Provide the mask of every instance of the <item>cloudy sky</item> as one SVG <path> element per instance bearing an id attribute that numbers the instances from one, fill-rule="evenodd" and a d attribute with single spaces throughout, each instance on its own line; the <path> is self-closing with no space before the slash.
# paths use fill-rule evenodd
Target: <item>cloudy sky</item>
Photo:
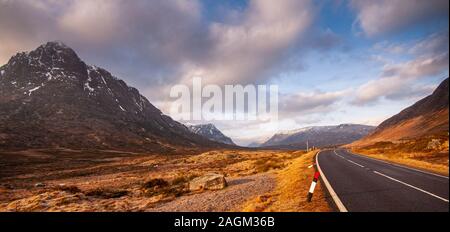
<path id="1" fill-rule="evenodd" d="M 275 127 L 269 123 L 257 121 L 233 122 L 228 121 L 214 122 L 223 132 L 242 145 L 266 139 L 278 131 L 308 126 L 347 123 L 377 124 L 430 93 L 449 73 L 449 0 L 334 0 L 324 1 L 302 0 L 231 0 L 227 1 L 207 0 L 65 0 L 0 0 L 0 65 L 5 64 L 15 52 L 31 50 L 45 42 L 59 40 L 71 47 L 88 63 L 103 67 L 132 86 L 137 87 L 150 101 L 169 115 L 169 91 L 173 85 L 190 82 L 192 76 L 202 76 L 204 83 L 225 84 L 279 84 L 280 98 L 279 124 Z"/>

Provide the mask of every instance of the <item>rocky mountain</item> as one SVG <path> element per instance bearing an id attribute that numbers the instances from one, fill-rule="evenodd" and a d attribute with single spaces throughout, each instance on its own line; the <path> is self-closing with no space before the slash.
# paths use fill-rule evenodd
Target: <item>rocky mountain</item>
<path id="1" fill-rule="evenodd" d="M 60 42 L 50 42 L 40 46 L 35 51 L 18 53 L 10 59 L 6 65 L 0 67 L 0 149 L 15 149 L 60 147 L 78 149 L 94 148 L 99 149 L 111 149 L 157 151 L 172 151 L 178 147 L 219 146 L 191 132 L 186 126 L 173 120 L 151 104 L 138 90 L 128 85 L 104 69 L 84 63 L 73 50 Z"/>
<path id="2" fill-rule="evenodd" d="M 352 145 L 358 146 L 370 144 L 383 141 L 390 141 L 410 139 L 417 139 L 425 137 L 440 137 L 448 139 L 449 125 L 449 79 L 447 78 L 442 82 L 432 94 L 428 96 L 381 123 L 374 132 L 361 140 L 356 142 Z"/>
<path id="3" fill-rule="evenodd" d="M 306 149 L 308 143 L 309 147 L 323 147 L 347 144 L 359 139 L 370 133 L 375 128 L 371 126 L 354 124 L 343 124 L 335 126 L 318 126 L 302 128 L 300 129 L 276 134 L 266 142 L 261 145 L 261 147 L 276 147 L 285 148 Z"/>
<path id="4" fill-rule="evenodd" d="M 221 143 L 231 145 L 235 145 L 235 144 L 232 140 L 232 139 L 226 136 L 217 128 L 216 128 L 214 124 L 202 124 L 200 125 L 188 125 L 188 128 L 194 133 L 202 136 L 209 139 L 210 140 Z"/>

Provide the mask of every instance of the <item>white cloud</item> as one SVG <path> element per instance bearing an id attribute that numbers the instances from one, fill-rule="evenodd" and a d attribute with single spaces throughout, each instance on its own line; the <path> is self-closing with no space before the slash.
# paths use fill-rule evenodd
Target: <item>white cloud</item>
<path id="1" fill-rule="evenodd" d="M 193 73 L 202 76 L 210 82 L 217 83 L 231 83 L 236 82 L 242 84 L 262 82 L 269 78 L 267 72 L 269 71 L 284 58 L 285 52 L 303 36 L 311 23 L 313 18 L 313 6 L 310 0 L 304 0 L 300 1 L 296 0 L 275 1 L 267 0 L 256 0 L 250 2 L 247 10 L 241 15 L 241 19 L 238 24 L 216 23 L 212 23 L 209 28 L 209 36 L 214 42 L 212 46 L 207 60 L 202 64 L 193 64 L 192 70 L 186 74 L 186 79 L 190 79 Z"/>
<path id="2" fill-rule="evenodd" d="M 351 6 L 357 10 L 357 24 L 359 25 L 366 35 L 371 36 L 397 31 L 410 27 L 412 25 L 432 21 L 441 17 L 448 21 L 449 7 L 449 0 L 351 0 Z"/>
<path id="3" fill-rule="evenodd" d="M 46 2 L 32 1 L 23 1 L 19 0 L 15 1 L 9 0 L 0 0 L 0 65 L 5 63 L 12 55 L 21 50 L 28 50 L 34 48 L 41 40 L 45 41 L 45 34 L 52 34 L 52 28 L 54 28 L 50 14 L 50 9 L 46 7 Z"/>
<path id="4" fill-rule="evenodd" d="M 250 0 L 246 8 L 229 10 L 220 22 L 205 20 L 201 0 L 134 0 L 70 0 L 66 1 L 48 0 L 33 1 L 23 0 L 0 0 L 0 65 L 16 52 L 32 49 L 49 40 L 62 40 L 75 49 L 87 62 L 103 66 L 130 84 L 139 87 L 140 91 L 164 111 L 170 87 L 175 83 L 190 83 L 192 76 L 203 76 L 205 83 L 231 84 L 263 83 L 280 73 L 293 70 L 292 66 L 301 67 L 304 49 L 327 49 L 341 42 L 339 35 L 328 28 L 313 28 L 317 4 L 311 0 Z M 358 89 L 353 103 L 363 105 L 383 98 L 394 99 L 421 95 L 431 90 L 430 86 L 424 87 L 413 85 L 414 81 L 448 70 L 448 30 L 446 34 L 438 34 L 413 45 L 393 44 L 378 44 L 382 47 L 398 54 L 406 53 L 417 57 L 413 60 L 401 63 L 393 63 L 381 56 L 372 57 L 386 63 L 379 78 L 369 82 Z M 400 29 L 419 22 L 425 22 L 444 15 L 448 15 L 448 0 L 410 0 L 406 3 L 400 0 L 361 0 L 350 3 L 357 11 L 358 23 L 367 35 L 374 36 Z M 280 113 L 283 117 L 279 126 L 282 130 L 317 122 L 316 115 L 334 111 L 353 91 L 345 91 L 301 93 L 285 96 L 281 99 Z M 260 122 L 240 124 L 233 122 L 224 130 L 237 141 L 248 141 L 270 135 L 276 130 L 274 126 Z"/>
<path id="5" fill-rule="evenodd" d="M 448 75 L 449 63 L 449 37 L 448 30 L 444 30 L 430 35 L 422 39 L 407 43 L 399 44 L 397 43 L 381 42 L 374 45 L 375 50 L 403 56 L 414 56 L 410 60 L 402 62 L 396 62 L 381 55 L 373 55 L 372 59 L 379 61 L 384 64 L 383 68 L 379 77 L 368 82 L 360 86 L 357 91 L 352 103 L 358 105 L 372 104 L 383 98 L 391 100 L 399 100 L 411 98 L 422 97 L 432 92 L 435 86 L 424 86 L 416 83 L 421 80 L 430 77 L 434 77 L 438 75 Z"/>
<path id="6" fill-rule="evenodd" d="M 341 90 L 343 91 L 328 92 L 324 92 L 318 91 L 310 93 L 301 93 L 285 95 L 281 97 L 280 102 L 280 113 L 283 114 L 288 115 L 292 114 L 297 115 L 303 115 L 316 113 L 321 112 L 329 112 L 333 110 L 336 103 L 343 99 L 351 90 Z"/>
<path id="7" fill-rule="evenodd" d="M 394 99 L 401 99 L 430 93 L 431 88 L 418 85 L 414 85 L 414 81 L 424 78 L 440 74 L 443 72 L 448 71 L 449 56 L 448 52 L 434 57 L 421 57 L 414 60 L 402 63 L 385 65 L 381 77 L 377 79 L 369 81 L 358 88 L 353 103 L 357 105 L 363 105 L 375 102 L 382 98 Z"/>
<path id="8" fill-rule="evenodd" d="M 79 39 L 85 39 L 99 43 L 109 41 L 114 35 L 119 36 L 123 36 L 124 28 L 120 21 L 121 16 L 120 14 L 121 9 L 118 1 L 104 0 L 99 0 L 95 1 L 89 0 L 78 0 L 80 1 L 75 1 L 68 7 L 66 11 L 59 20 L 59 25 L 62 31 L 74 35 Z"/>
<path id="9" fill-rule="evenodd" d="M 305 35 L 314 17 L 315 9 L 311 0 L 287 0 L 274 2 L 270 0 L 254 0 L 249 2 L 248 7 L 238 13 L 231 11 L 233 15 L 220 22 L 205 21 L 202 15 L 202 5 L 198 0 L 186 1 L 182 0 L 152 1 L 137 0 L 132 2 L 123 0 L 98 0 L 58 1 L 50 0 L 32 1 L 20 0 L 14 1 L 0 0 L 0 63 L 5 63 L 15 52 L 32 49 L 47 41 L 60 40 L 72 47 L 88 62 L 103 66 L 132 84 L 139 85 L 157 98 L 151 100 L 162 100 L 161 91 L 174 83 L 189 83 L 193 75 L 201 75 L 207 83 L 237 83 L 242 84 L 260 82 L 265 82 L 281 69 L 284 60 L 288 59 L 290 48 L 298 43 Z"/>
<path id="10" fill-rule="evenodd" d="M 429 56 L 440 54 L 444 52 L 449 50 L 449 30 L 445 30 L 440 32 L 434 33 L 422 39 L 410 42 L 396 43 L 391 43 L 387 41 L 377 42 L 373 47 L 375 51 L 379 51 L 390 54 L 399 55 Z"/>
<path id="11" fill-rule="evenodd" d="M 417 42 L 417 43 L 410 47 L 409 46 L 408 52 L 411 54 L 422 56 L 428 55 L 439 54 L 449 50 L 449 31 L 447 30 L 445 31 L 432 34 L 426 38 Z"/>

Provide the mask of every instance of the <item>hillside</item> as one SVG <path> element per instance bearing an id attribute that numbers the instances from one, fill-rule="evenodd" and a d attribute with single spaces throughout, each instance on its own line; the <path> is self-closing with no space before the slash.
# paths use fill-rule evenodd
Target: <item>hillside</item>
<path id="1" fill-rule="evenodd" d="M 0 150 L 11 149 L 42 148 L 101 149 L 109 149 L 169 152 L 181 147 L 215 147 L 219 145 L 193 133 L 184 125 L 173 120 L 151 104 L 137 89 L 131 87 L 102 68 L 85 64 L 72 49 L 59 42 L 49 42 L 30 52 L 22 52 L 12 57 L 6 65 L 0 67 Z"/>
<path id="2" fill-rule="evenodd" d="M 397 114 L 386 120 L 379 125 L 373 133 L 359 141 L 355 142 L 353 145 L 357 146 L 366 145 L 382 141 L 391 141 L 410 139 L 417 139 L 425 137 L 448 137 L 449 125 L 449 80 L 448 78 L 443 81 L 433 93 Z"/>
<path id="3" fill-rule="evenodd" d="M 373 133 L 360 140 L 347 146 L 354 151 L 363 154 L 370 155 L 376 158 L 384 159 L 448 175 L 449 154 L 448 156 L 449 142 L 449 79 L 447 78 L 441 83 L 433 93 L 385 121 L 380 124 Z"/>

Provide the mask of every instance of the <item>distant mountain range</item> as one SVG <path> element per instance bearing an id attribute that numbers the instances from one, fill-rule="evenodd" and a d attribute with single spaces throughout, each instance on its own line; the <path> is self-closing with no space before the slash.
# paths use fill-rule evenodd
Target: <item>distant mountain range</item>
<path id="1" fill-rule="evenodd" d="M 260 147 L 261 145 L 262 144 L 257 142 L 253 142 L 249 144 L 248 143 L 247 147 L 254 148 Z"/>
<path id="2" fill-rule="evenodd" d="M 447 139 L 448 141 L 449 125 L 449 79 L 447 78 L 442 82 L 432 94 L 428 96 L 381 123 L 372 134 L 352 144 L 352 146 L 363 146 L 373 144 L 377 142 L 388 141 L 392 142 L 394 141 L 415 139 L 415 140 L 426 137 L 433 137 Z"/>
<path id="3" fill-rule="evenodd" d="M 188 128 L 194 133 L 198 135 L 200 135 L 210 140 L 221 143 L 231 145 L 236 145 L 232 140 L 232 139 L 226 136 L 213 124 L 203 124 L 199 125 L 188 125 Z"/>
<path id="4" fill-rule="evenodd" d="M 123 81 L 113 76 L 107 71 L 101 68 L 85 64 L 72 49 L 59 42 L 50 42 L 40 46 L 35 51 L 19 53 L 12 57 L 6 65 L 0 67 L 0 149 L 49 148 L 58 147 L 78 149 L 107 149 L 161 151 L 165 152 L 172 151 L 178 148 L 217 147 L 222 146 L 192 132 L 186 126 L 171 119 L 154 106 L 134 88 L 130 87 Z"/>
<path id="5" fill-rule="evenodd" d="M 323 147 L 347 144 L 357 140 L 369 134 L 375 128 L 372 126 L 353 124 L 340 124 L 342 125 L 330 126 L 320 126 L 308 127 L 276 134 L 267 141 L 260 145 L 260 147 L 289 148 L 302 149 L 306 149 L 308 143 L 310 148 L 312 147 Z"/>

